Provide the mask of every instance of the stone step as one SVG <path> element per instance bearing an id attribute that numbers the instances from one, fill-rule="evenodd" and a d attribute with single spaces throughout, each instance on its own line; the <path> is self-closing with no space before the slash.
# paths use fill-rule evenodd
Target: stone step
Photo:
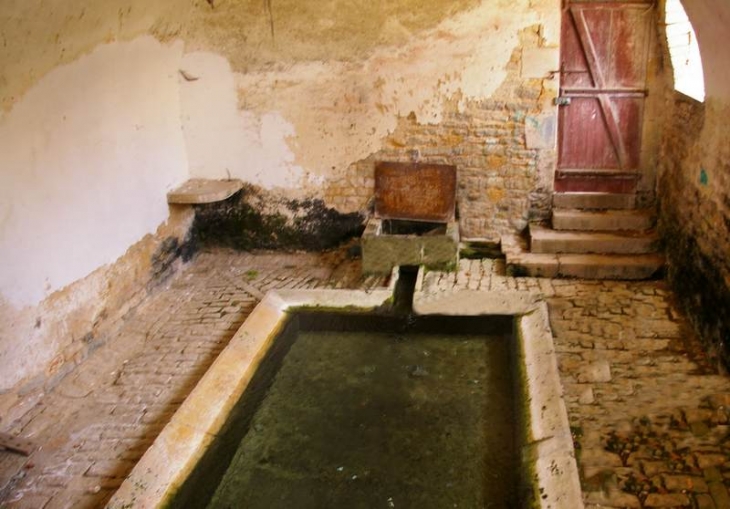
<path id="1" fill-rule="evenodd" d="M 573 209 L 633 209 L 636 205 L 636 196 L 632 194 L 590 192 L 566 192 L 564 193 L 554 193 L 553 198 L 553 205 L 556 208 Z"/>
<path id="2" fill-rule="evenodd" d="M 557 278 L 558 277 L 592 279 L 639 280 L 655 278 L 660 276 L 665 262 L 664 257 L 659 254 L 618 255 L 576 254 L 544 254 L 522 253 L 507 256 L 507 272 L 517 276 L 523 276 Z"/>
<path id="3" fill-rule="evenodd" d="M 641 232 L 618 232 L 614 233 L 571 231 L 559 231 L 546 228 L 534 224 L 530 226 L 531 246 L 530 252 L 535 253 L 610 254 L 637 254 L 650 253 L 658 250 L 659 236 L 653 231 Z"/>
<path id="4" fill-rule="evenodd" d="M 602 193 L 631 193 L 635 191 L 637 183 L 642 175 L 637 171 L 633 171 L 597 169 L 559 169 L 556 171 L 554 184 L 556 192 L 567 193 L 583 192 Z"/>
<path id="5" fill-rule="evenodd" d="M 590 211 L 574 209 L 553 209 L 552 220 L 553 229 L 561 230 L 608 231 L 631 230 L 648 230 L 654 226 L 655 218 L 653 210 L 649 209 L 597 210 Z"/>

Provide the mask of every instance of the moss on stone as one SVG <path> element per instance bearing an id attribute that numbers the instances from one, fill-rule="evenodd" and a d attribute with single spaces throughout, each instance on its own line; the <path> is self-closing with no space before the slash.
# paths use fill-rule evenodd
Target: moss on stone
<path id="1" fill-rule="evenodd" d="M 363 228 L 363 217 L 358 213 L 344 214 L 326 206 L 322 200 L 314 199 L 297 200 L 272 197 L 250 185 L 224 202 L 196 206 L 196 213 L 193 228 L 193 235 L 196 241 L 205 246 L 222 246 L 242 250 L 266 249 L 309 250 L 322 250 L 334 247 L 346 240 L 361 235 Z"/>

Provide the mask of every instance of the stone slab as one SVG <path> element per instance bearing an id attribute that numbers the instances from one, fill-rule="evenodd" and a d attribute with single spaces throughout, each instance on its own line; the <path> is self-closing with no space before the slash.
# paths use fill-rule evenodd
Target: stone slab
<path id="1" fill-rule="evenodd" d="M 557 208 L 580 209 L 631 209 L 636 207 L 636 197 L 634 194 L 577 192 L 566 192 L 564 193 L 555 193 L 553 196 L 553 206 Z"/>
<path id="2" fill-rule="evenodd" d="M 655 218 L 653 211 L 648 209 L 599 210 L 558 209 L 553 209 L 552 218 L 552 226 L 556 230 L 609 231 L 634 230 L 648 230 L 654 226 Z"/>
<path id="3" fill-rule="evenodd" d="M 177 188 L 167 193 L 167 201 L 171 204 L 202 204 L 223 201 L 242 189 L 243 183 L 239 179 L 223 180 L 199 179 L 190 179 Z"/>
<path id="4" fill-rule="evenodd" d="M 538 301 L 537 295 L 526 292 L 514 291 L 488 292 L 464 289 L 465 290 L 446 291 L 433 295 L 414 294 L 413 311 L 422 315 L 435 314 L 454 316 L 505 315 L 526 313 L 533 309 Z"/>
<path id="5" fill-rule="evenodd" d="M 600 254 L 640 254 L 653 252 L 658 248 L 659 236 L 654 232 L 629 232 L 617 233 L 561 231 L 549 229 L 536 225 L 530 225 L 531 243 L 531 253 L 560 253 L 583 254 L 593 253 Z"/>
<path id="6" fill-rule="evenodd" d="M 664 265 L 665 261 L 663 256 L 659 254 L 629 255 L 563 255 L 558 256 L 560 266 L 558 272 L 559 276 L 589 279 L 640 280 L 653 278 Z"/>
<path id="7" fill-rule="evenodd" d="M 365 232 L 361 238 L 362 256 L 362 269 L 364 274 L 390 274 L 393 268 L 397 266 L 416 266 L 425 265 L 430 267 L 447 268 L 454 268 L 458 260 L 459 243 L 458 232 L 458 223 L 454 221 L 447 223 L 446 233 L 442 235 L 427 236 L 405 235 L 387 235 L 382 233 L 381 220 L 377 219 L 371 219 L 366 226 Z"/>
<path id="8" fill-rule="evenodd" d="M 544 254 L 520 253 L 518 254 L 507 254 L 507 265 L 513 275 L 518 276 L 522 275 L 527 276 L 549 278 L 559 277 L 559 270 L 558 256 L 554 254 Z"/>
<path id="9" fill-rule="evenodd" d="M 664 266 L 665 258 L 659 254 L 622 255 L 588 254 L 547 254 L 521 253 L 507 256 L 507 266 L 513 274 L 534 277 L 563 277 L 596 280 L 604 279 L 611 280 L 640 280 L 654 278 Z"/>

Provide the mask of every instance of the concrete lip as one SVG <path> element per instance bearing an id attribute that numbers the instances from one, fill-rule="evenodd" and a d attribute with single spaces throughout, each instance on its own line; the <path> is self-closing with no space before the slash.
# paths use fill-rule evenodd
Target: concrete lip
<path id="1" fill-rule="evenodd" d="M 108 504 L 109 509 L 166 507 L 223 426 L 231 410 L 242 395 L 258 366 L 286 320 L 287 312 L 299 308 L 351 309 L 355 311 L 366 311 L 386 304 L 392 298 L 396 276 L 389 288 L 370 291 L 332 290 L 290 290 L 269 292 L 253 311 L 132 471 Z M 538 296 L 521 292 L 467 292 L 445 292 L 440 296 L 424 296 L 417 282 L 414 310 L 417 314 L 488 315 L 514 315 L 520 355 L 523 361 L 519 374 L 524 382 L 524 410 L 528 420 L 522 455 L 533 489 L 533 508 L 583 508 L 579 478 L 548 318 L 547 306 Z M 471 306 L 461 306 L 468 301 Z"/>
<path id="2" fill-rule="evenodd" d="M 365 230 L 361 238 L 362 254 L 362 269 L 364 274 L 389 274 L 394 267 L 405 265 L 417 266 L 421 265 L 444 268 L 453 268 L 458 263 L 459 229 L 457 221 L 450 221 L 443 224 L 444 232 L 437 235 L 427 235 L 391 234 L 385 233 L 383 219 L 371 218 L 367 223 Z"/>

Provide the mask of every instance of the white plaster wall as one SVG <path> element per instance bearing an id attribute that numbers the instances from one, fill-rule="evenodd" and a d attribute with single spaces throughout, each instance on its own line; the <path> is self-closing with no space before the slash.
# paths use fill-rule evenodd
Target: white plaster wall
<path id="1" fill-rule="evenodd" d="M 169 216 L 164 192 L 187 178 L 187 161 L 180 121 L 178 82 L 182 44 L 162 45 L 151 37 L 142 37 L 131 42 L 108 44 L 68 65 L 58 67 L 44 77 L 7 113 L 0 116 L 0 297 L 16 308 L 36 305 L 48 295 L 114 261 L 143 236 L 156 230 Z"/>
<path id="2" fill-rule="evenodd" d="M 288 139 L 295 134 L 294 127 L 275 111 L 261 115 L 239 110 L 234 73 L 225 57 L 209 52 L 192 52 L 185 55 L 181 65 L 187 78 L 181 82 L 181 93 L 183 108 L 182 126 L 184 131 L 191 176 L 199 178 L 219 178 L 228 176 L 241 179 L 267 188 L 296 186 L 303 172 L 302 168 L 294 163 L 294 154 L 288 144 Z"/>
<path id="3" fill-rule="evenodd" d="M 730 66 L 726 49 L 730 44 L 730 31 L 728 27 L 730 23 L 730 4 L 725 0 L 681 0 L 698 38 L 704 73 L 706 97 L 719 99 L 726 104 L 730 104 Z"/>

